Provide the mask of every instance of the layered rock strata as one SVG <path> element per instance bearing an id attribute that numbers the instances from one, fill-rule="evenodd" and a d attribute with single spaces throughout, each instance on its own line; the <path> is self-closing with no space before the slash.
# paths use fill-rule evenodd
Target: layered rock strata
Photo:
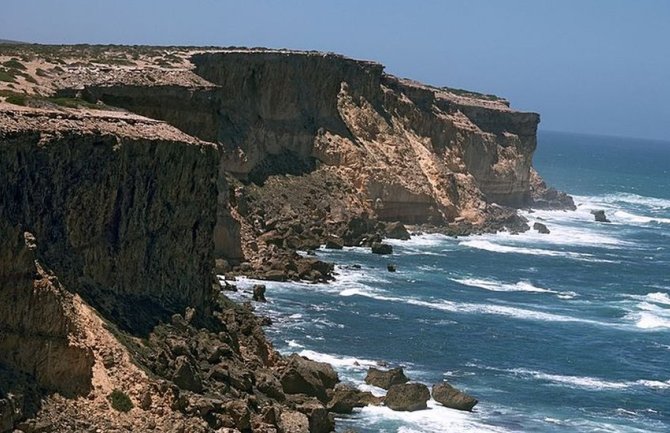
<path id="1" fill-rule="evenodd" d="M 283 358 L 272 349 L 251 309 L 220 299 L 212 271 L 252 274 L 273 280 L 296 279 L 327 281 L 334 266 L 295 251 L 312 250 L 329 241 L 330 247 L 379 245 L 384 236 L 408 238 L 405 224 L 429 224 L 455 234 L 527 228 L 514 206 L 570 207 L 570 198 L 546 186 L 530 167 L 539 115 L 514 111 L 500 98 L 452 89 L 431 87 L 385 74 L 381 65 L 325 53 L 263 50 L 130 47 L 93 47 L 3 46 L 0 50 L 1 72 L 12 80 L 0 82 L 0 364 L 0 431 L 49 431 L 189 431 L 326 432 L 333 430 L 332 412 L 344 413 L 381 400 L 341 384 L 331 367 L 297 357 Z"/>

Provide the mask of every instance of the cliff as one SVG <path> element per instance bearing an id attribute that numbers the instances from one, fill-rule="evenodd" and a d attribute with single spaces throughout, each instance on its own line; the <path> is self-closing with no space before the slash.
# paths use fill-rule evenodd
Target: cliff
<path id="1" fill-rule="evenodd" d="M 222 300 L 213 273 L 246 273 L 270 279 L 329 280 L 333 265 L 295 253 L 330 242 L 336 245 L 370 245 L 387 235 L 405 236 L 401 223 L 424 224 L 455 234 L 527 228 L 514 208 L 532 205 L 548 207 L 573 205 L 569 197 L 548 187 L 531 167 L 539 115 L 512 110 L 504 99 L 452 89 L 432 87 L 385 74 L 382 65 L 325 53 L 269 50 L 78 46 L 9 46 L 0 47 L 0 94 L 0 362 L 0 430 L 47 431 L 115 430 L 124 431 L 213 431 L 227 428 L 258 432 L 290 432 L 296 422 L 318 433 L 332 430 L 331 405 L 337 376 L 327 366 L 294 357 L 286 359 L 274 352 L 251 309 Z M 109 398 L 116 389 L 135 407 L 127 414 L 118 412 Z"/>
<path id="2" fill-rule="evenodd" d="M 216 202 L 216 147 L 200 142 L 167 125 L 131 116 L 67 113 L 40 111 L 0 111 L 0 179 L 2 183 L 0 220 L 24 226 L 37 238 L 37 253 L 67 287 L 71 287 L 101 311 L 126 328 L 149 330 L 159 318 L 166 318 L 189 305 L 204 311 L 208 308 L 211 287 L 208 275 L 212 259 L 212 233 L 216 212 L 214 207 L 200 206 L 200 200 Z"/>

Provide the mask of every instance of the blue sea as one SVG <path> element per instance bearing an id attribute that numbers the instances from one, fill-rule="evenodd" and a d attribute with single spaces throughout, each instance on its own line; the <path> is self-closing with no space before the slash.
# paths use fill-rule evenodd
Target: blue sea
<path id="1" fill-rule="evenodd" d="M 381 361 L 405 367 L 408 377 L 429 385 L 445 380 L 481 400 L 472 414 L 451 410 L 429 401 L 429 410 L 410 413 L 394 412 L 384 407 L 368 407 L 338 419 L 338 432 L 350 428 L 363 432 L 670 432 L 670 143 L 621 138 L 541 132 L 534 164 L 548 183 L 573 195 L 579 210 L 523 212 L 530 222 L 541 221 L 552 231 L 548 236 L 531 231 L 519 235 L 501 234 L 453 238 L 431 234 L 415 236 L 410 241 L 391 241 L 395 252 L 390 258 L 374 255 L 362 248 L 317 251 L 319 258 L 337 263 L 337 281 L 327 284 L 266 283 L 269 303 L 256 306 L 258 311 L 275 319 L 267 334 L 282 353 L 294 352 L 334 364 L 343 380 L 383 396 L 383 391 L 363 384 L 367 368 Z M 590 210 L 603 209 L 612 223 L 596 223 Z M 398 272 L 391 273 L 385 268 L 390 261 L 397 264 Z M 244 289 L 256 282 L 242 279 L 237 284 Z M 241 291 L 238 300 L 251 296 Z"/>

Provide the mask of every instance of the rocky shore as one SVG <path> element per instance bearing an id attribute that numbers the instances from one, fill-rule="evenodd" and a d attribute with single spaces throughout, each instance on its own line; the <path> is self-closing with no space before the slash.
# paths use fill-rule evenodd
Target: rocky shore
<path id="1" fill-rule="evenodd" d="M 436 231 L 455 236 L 502 231 L 519 232 L 530 229 L 516 209 L 530 207 L 574 209 L 571 198 L 548 187 L 531 167 L 539 115 L 512 110 L 505 99 L 422 84 L 384 74 L 382 65 L 328 53 L 229 48 L 0 45 L 0 260 L 0 433 L 153 431 L 176 432 L 331 432 L 335 416 L 369 404 L 384 404 L 396 410 L 421 410 L 432 393 L 425 385 L 408 382 L 401 371 L 370 371 L 371 382 L 389 384 L 386 400 L 342 384 L 331 366 L 294 355 L 281 357 L 268 342 L 250 304 L 237 305 L 224 297 L 218 275 L 245 275 L 268 280 L 326 282 L 333 278 L 333 265 L 310 255 L 317 248 L 365 247 L 379 254 L 393 253 L 385 238 L 408 239 L 414 231 Z M 477 401 L 446 384 L 434 384 L 432 398 L 448 407 L 470 411 Z"/>

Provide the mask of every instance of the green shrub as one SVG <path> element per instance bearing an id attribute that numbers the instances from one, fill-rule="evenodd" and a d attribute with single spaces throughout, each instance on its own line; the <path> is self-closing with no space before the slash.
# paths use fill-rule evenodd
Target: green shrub
<path id="1" fill-rule="evenodd" d="M 25 70 L 26 68 L 21 62 L 16 59 L 12 59 L 3 63 L 4 66 L 10 68 Z"/>
<path id="2" fill-rule="evenodd" d="M 0 70 L 0 81 L 8 82 L 12 83 L 16 81 L 15 80 L 14 75 L 13 75 L 8 72 L 4 70 Z"/>
<path id="3" fill-rule="evenodd" d="M 8 103 L 16 105 L 25 106 L 26 104 L 26 96 L 18 94 L 14 94 L 14 95 L 9 96 L 4 100 Z"/>
<path id="4" fill-rule="evenodd" d="M 112 393 L 109 394 L 108 398 L 111 404 L 112 408 L 118 411 L 123 412 L 129 412 L 133 408 L 133 404 L 131 400 L 128 395 L 119 389 L 115 389 Z"/>

